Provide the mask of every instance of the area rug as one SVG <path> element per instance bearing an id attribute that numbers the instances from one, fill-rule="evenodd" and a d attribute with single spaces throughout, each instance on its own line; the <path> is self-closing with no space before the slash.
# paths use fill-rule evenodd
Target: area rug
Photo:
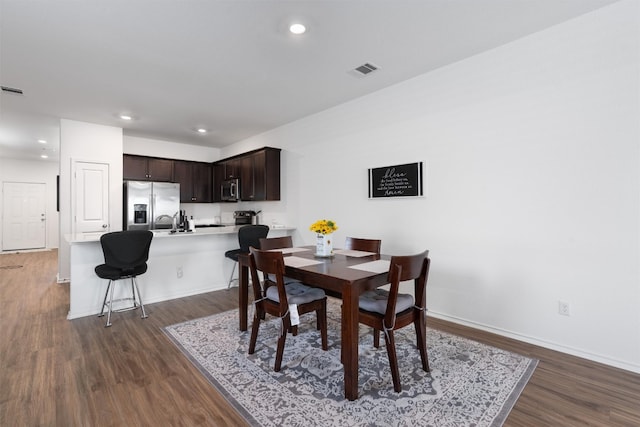
<path id="1" fill-rule="evenodd" d="M 359 351 L 359 398 L 352 402 L 344 398 L 343 370 L 340 361 L 340 306 L 330 301 L 328 310 L 329 351 L 322 351 L 319 332 L 315 329 L 315 314 L 302 315 L 298 336 L 287 336 L 281 372 L 273 372 L 276 342 L 280 329 L 280 320 L 270 317 L 261 324 L 255 354 L 247 355 L 250 332 L 238 331 L 238 311 L 234 310 L 169 326 L 163 329 L 168 336 L 211 383 L 252 426 L 477 426 L 501 426 L 536 367 L 538 361 L 430 328 L 427 332 L 428 355 L 431 373 L 422 370 L 413 327 L 409 326 L 395 332 L 402 387 L 402 393 L 394 393 L 384 339 L 378 349 L 374 348 L 371 330 L 363 326 L 360 330 Z"/>

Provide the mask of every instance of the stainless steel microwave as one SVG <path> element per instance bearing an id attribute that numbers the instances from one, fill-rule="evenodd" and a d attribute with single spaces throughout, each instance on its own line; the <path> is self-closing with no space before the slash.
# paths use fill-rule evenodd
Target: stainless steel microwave
<path id="1" fill-rule="evenodd" d="M 222 201 L 229 202 L 236 202 L 240 200 L 240 196 L 239 191 L 240 191 L 239 184 L 239 179 L 229 179 L 222 182 L 221 187 L 221 197 Z"/>

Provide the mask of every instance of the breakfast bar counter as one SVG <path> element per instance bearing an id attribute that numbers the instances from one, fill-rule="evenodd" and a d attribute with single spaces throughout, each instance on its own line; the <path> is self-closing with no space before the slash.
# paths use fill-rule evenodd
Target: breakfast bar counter
<path id="1" fill-rule="evenodd" d="M 223 255 L 228 250 L 238 248 L 238 230 L 241 226 L 226 226 L 224 227 L 200 228 L 193 232 L 183 232 L 155 231 L 150 249 L 147 272 L 136 279 L 145 305 L 153 303 L 227 288 L 226 287 L 234 263 Z M 108 280 L 100 279 L 93 270 L 97 265 L 105 263 L 99 237 L 104 233 L 80 233 L 64 236 L 71 246 L 71 259 L 70 306 L 67 318 L 72 319 L 100 313 Z M 281 237 L 291 232 L 294 227 L 270 228 L 269 237 Z M 126 286 L 116 286 L 114 299 L 126 297 Z"/>

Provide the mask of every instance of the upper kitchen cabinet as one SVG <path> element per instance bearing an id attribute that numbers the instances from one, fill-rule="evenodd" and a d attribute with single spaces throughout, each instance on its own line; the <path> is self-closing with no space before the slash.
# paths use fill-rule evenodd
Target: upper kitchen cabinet
<path id="1" fill-rule="evenodd" d="M 221 184 L 225 179 L 225 163 L 214 163 L 212 167 L 213 177 L 213 192 L 212 196 L 213 202 L 222 202 L 222 195 Z"/>
<path id="2" fill-rule="evenodd" d="M 275 201 L 280 200 L 280 149 L 268 147 L 263 148 L 216 162 L 213 166 L 214 186 L 213 202 L 221 202 L 221 182 L 228 179 L 239 179 L 240 193 L 240 201 Z"/>
<path id="3" fill-rule="evenodd" d="M 209 203 L 213 201 L 212 196 L 212 186 L 213 182 L 212 175 L 212 165 L 209 163 L 175 160 L 174 163 L 174 174 L 173 178 L 174 182 L 180 183 L 180 201 L 183 203 Z"/>
<path id="4" fill-rule="evenodd" d="M 280 149 L 269 148 L 266 148 L 249 153 L 241 158 L 240 193 L 242 201 L 267 201 L 280 200 Z"/>
<path id="5" fill-rule="evenodd" d="M 159 158 L 124 154 L 123 157 L 123 176 L 125 180 L 136 180 L 159 181 L 171 182 L 173 179 L 174 160 Z"/>
<path id="6" fill-rule="evenodd" d="M 224 166 L 224 179 L 233 179 L 240 178 L 241 174 L 242 162 L 242 158 L 233 158 L 223 162 Z"/>

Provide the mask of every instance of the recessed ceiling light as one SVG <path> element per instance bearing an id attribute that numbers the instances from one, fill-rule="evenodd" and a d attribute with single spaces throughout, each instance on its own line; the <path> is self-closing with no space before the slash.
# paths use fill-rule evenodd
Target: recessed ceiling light
<path id="1" fill-rule="evenodd" d="M 289 29 L 292 34 L 300 35 L 306 32 L 306 28 L 303 24 L 295 23 L 290 26 Z"/>
<path id="2" fill-rule="evenodd" d="M 38 139 L 38 140 L 37 142 L 42 144 L 46 144 L 47 142 L 46 140 L 42 139 Z"/>
<path id="3" fill-rule="evenodd" d="M 203 128 L 198 128 L 197 131 L 199 133 L 204 134 L 208 132 L 207 129 Z"/>
<path id="4" fill-rule="evenodd" d="M 44 159 L 48 158 L 48 155 L 46 154 L 41 154 L 41 155 L 40 157 Z"/>
<path id="5" fill-rule="evenodd" d="M 132 116 L 124 114 L 121 114 L 119 117 L 124 120 L 128 120 L 126 121 L 132 120 Z"/>

